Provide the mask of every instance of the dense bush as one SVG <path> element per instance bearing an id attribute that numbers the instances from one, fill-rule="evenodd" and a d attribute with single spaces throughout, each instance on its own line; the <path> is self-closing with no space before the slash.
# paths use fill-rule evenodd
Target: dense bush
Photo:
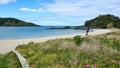
<path id="1" fill-rule="evenodd" d="M 107 28 L 108 24 L 109 24 L 110 27 L 114 27 L 113 26 L 116 28 L 120 28 L 120 18 L 116 16 L 108 14 L 106 15 L 100 15 L 97 17 L 93 19 L 86 21 L 85 24 L 86 27 L 99 28 Z M 111 23 L 113 24 L 110 24 Z"/>
<path id="2" fill-rule="evenodd" d="M 79 45 L 83 42 L 83 38 L 80 36 L 75 36 L 73 39 L 76 44 Z"/>

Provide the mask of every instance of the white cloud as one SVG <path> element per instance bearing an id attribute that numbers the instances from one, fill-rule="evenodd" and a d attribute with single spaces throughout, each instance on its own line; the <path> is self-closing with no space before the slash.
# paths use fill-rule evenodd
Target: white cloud
<path id="1" fill-rule="evenodd" d="M 112 12 L 116 11 L 116 8 L 117 10 L 119 6 L 120 8 L 120 0 L 108 0 L 110 1 L 104 0 L 54 0 L 54 3 L 45 3 L 42 5 L 46 8 L 41 7 L 37 9 L 26 8 L 22 8 L 19 10 L 23 11 L 38 12 L 49 12 L 58 14 L 63 15 L 70 15 L 79 16 L 83 15 L 81 16 L 88 15 L 94 15 L 98 14 L 97 15 L 101 14 L 110 13 L 109 11 L 107 12 L 104 10 L 111 10 Z"/>
<path id="2" fill-rule="evenodd" d="M 0 4 L 6 4 L 12 2 L 16 2 L 16 0 L 0 0 Z"/>
<path id="3" fill-rule="evenodd" d="M 38 18 L 38 16 L 35 20 L 33 17 L 34 21 L 38 21 L 41 22 L 39 21 L 46 22 L 53 21 L 57 22 L 55 21 L 61 21 L 55 24 L 57 24 L 61 22 L 62 21 L 64 21 L 63 25 L 66 21 L 66 24 L 72 23 L 70 24 L 75 25 L 79 24 L 80 25 L 79 23 L 81 22 L 82 25 L 85 21 L 95 17 L 101 14 L 112 14 L 120 17 L 120 0 L 108 0 L 110 1 L 106 0 L 54 0 L 54 2 L 50 3 L 46 2 L 48 3 L 43 3 L 41 4 L 42 6 L 38 8 L 20 8 L 20 11 L 31 12 L 36 12 L 42 15 L 42 17 Z M 48 17 L 47 12 L 48 14 L 51 13 L 53 14 L 53 16 L 49 16 Z M 44 16 L 43 12 L 46 13 Z M 52 26 L 52 23 L 51 24 Z"/>
<path id="4" fill-rule="evenodd" d="M 25 11 L 36 12 L 44 12 L 42 8 L 36 9 L 31 9 L 27 8 L 23 7 L 25 8 L 20 8 L 21 11 Z"/>

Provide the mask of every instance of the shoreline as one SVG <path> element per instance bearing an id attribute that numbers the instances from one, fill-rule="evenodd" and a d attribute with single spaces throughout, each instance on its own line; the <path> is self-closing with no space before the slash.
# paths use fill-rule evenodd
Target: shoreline
<path id="1" fill-rule="evenodd" d="M 27 39 L 33 39 L 42 38 L 55 37 L 65 36 L 74 35 L 81 35 L 86 33 L 75 33 L 73 34 L 68 34 L 60 35 L 50 36 L 46 36 L 38 37 L 34 37 L 22 38 L 10 38 L 6 39 L 8 38 L 4 39 L 0 39 L 0 42 L 2 40 L 6 40 L 4 41 L 9 40 L 14 40 Z"/>
<path id="2" fill-rule="evenodd" d="M 77 35 L 85 36 L 85 33 L 82 33 L 78 34 L 74 34 L 64 35 L 56 36 L 46 37 L 34 38 L 30 38 L 18 39 L 14 39 L 4 40 L 0 40 L 0 54 L 4 54 L 11 51 L 17 47 L 18 46 L 22 44 L 28 44 L 30 42 L 39 43 L 44 42 L 48 40 L 56 39 L 65 38 L 71 38 Z M 91 33 L 90 31 L 88 35 L 95 36 L 93 35 L 105 34 L 111 32 L 111 30 L 109 29 L 93 29 L 93 30 Z"/>

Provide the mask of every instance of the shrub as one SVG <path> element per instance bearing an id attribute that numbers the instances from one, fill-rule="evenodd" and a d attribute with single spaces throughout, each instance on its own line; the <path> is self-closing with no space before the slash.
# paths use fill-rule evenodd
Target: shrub
<path id="1" fill-rule="evenodd" d="M 113 28 L 113 23 L 109 23 L 108 25 L 107 23 L 107 28 Z"/>
<path id="2" fill-rule="evenodd" d="M 30 45 L 31 45 L 35 43 L 33 42 L 32 41 L 27 44 Z"/>
<path id="3" fill-rule="evenodd" d="M 83 42 L 83 38 L 80 36 L 75 36 L 73 39 L 76 44 L 79 45 Z"/>

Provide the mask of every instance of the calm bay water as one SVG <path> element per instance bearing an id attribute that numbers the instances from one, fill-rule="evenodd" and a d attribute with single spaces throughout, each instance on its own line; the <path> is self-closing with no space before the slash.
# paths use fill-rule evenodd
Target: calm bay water
<path id="1" fill-rule="evenodd" d="M 31 38 L 44 37 L 57 36 L 62 35 L 75 34 L 79 33 L 83 33 L 86 31 L 84 30 L 79 30 L 67 29 L 63 29 L 51 30 L 46 28 L 51 28 L 56 26 L 43 26 L 41 27 L 0 27 L 0 39 L 12 39 L 27 38 Z M 56 27 L 58 27 L 57 25 Z"/>

